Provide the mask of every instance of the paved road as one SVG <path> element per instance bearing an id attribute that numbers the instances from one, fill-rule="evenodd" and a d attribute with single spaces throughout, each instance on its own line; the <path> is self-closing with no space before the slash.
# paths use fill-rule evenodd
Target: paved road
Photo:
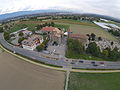
<path id="1" fill-rule="evenodd" d="M 0 43 L 6 48 L 14 52 L 15 50 L 15 52 L 28 57 L 35 59 L 39 61 L 46 62 L 44 63 L 51 64 L 65 67 L 66 65 L 67 67 L 68 61 L 61 59 L 63 60 L 53 60 L 46 58 L 41 57 L 40 53 L 33 51 L 25 50 L 25 49 L 14 46 L 11 45 L 6 42 L 3 37 L 1 33 L 0 34 Z M 73 65 L 72 63 L 72 68 L 76 68 L 91 69 L 120 69 L 120 62 L 114 62 L 104 61 L 105 65 L 104 63 L 104 66 L 100 64 L 100 61 L 95 61 L 98 66 L 93 66 L 93 64 L 91 64 L 91 60 L 81 60 L 85 62 L 84 63 L 80 63 L 79 60 L 76 62 L 75 61 Z"/>
<path id="2" fill-rule="evenodd" d="M 54 70 L 45 68 L 32 64 L 29 63 L 19 59 L 16 57 L 6 52 L 2 52 L 4 53 L 0 53 L 0 90 L 64 90 L 64 86 L 65 74 L 64 72 Z"/>

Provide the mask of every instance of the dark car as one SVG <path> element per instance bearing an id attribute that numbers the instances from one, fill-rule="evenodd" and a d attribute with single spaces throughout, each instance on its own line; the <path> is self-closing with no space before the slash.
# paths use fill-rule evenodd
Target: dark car
<path id="1" fill-rule="evenodd" d="M 94 60 L 93 62 L 92 60 L 91 64 L 95 64 Z"/>
<path id="2" fill-rule="evenodd" d="M 71 62 L 71 64 L 75 64 L 75 62 Z"/>
<path id="3" fill-rule="evenodd" d="M 78 62 L 83 63 L 85 62 L 81 60 Z"/>
<path id="4" fill-rule="evenodd" d="M 97 67 L 98 65 L 97 64 L 93 64 L 93 66 Z"/>
<path id="5" fill-rule="evenodd" d="M 104 62 L 100 62 L 100 64 L 104 64 Z"/>

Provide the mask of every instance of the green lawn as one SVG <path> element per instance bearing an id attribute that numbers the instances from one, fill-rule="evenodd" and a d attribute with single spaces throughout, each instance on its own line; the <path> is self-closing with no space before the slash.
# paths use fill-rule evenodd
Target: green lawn
<path id="1" fill-rule="evenodd" d="M 65 31 L 67 31 L 69 29 L 69 25 L 62 24 L 64 25 L 60 24 L 55 24 L 55 27 L 62 29 Z"/>
<path id="2" fill-rule="evenodd" d="M 68 90 L 120 90 L 120 73 L 115 73 L 101 74 L 84 73 L 71 73 L 70 76 L 70 82 L 69 80 Z"/>
<path id="3" fill-rule="evenodd" d="M 30 31 L 36 30 L 35 27 L 37 24 L 15 24 L 10 30 L 9 32 L 11 33 L 19 30 L 24 28 L 28 27 L 28 30 L 32 30 Z"/>

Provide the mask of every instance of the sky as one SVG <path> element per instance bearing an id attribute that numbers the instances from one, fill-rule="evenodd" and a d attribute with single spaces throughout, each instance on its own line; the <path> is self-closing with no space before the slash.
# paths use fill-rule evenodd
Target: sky
<path id="1" fill-rule="evenodd" d="M 67 10 L 71 11 L 71 10 L 78 13 L 93 13 L 98 14 L 111 16 L 115 17 L 120 18 L 120 0 L 0 0 L 0 14 L 2 14 L 14 12 L 20 11 L 35 10 L 39 10 L 52 9 Z"/>

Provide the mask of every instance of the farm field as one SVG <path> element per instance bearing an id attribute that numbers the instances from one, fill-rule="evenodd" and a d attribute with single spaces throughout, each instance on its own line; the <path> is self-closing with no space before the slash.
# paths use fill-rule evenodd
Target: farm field
<path id="1" fill-rule="evenodd" d="M 94 74 L 90 73 L 71 73 L 70 75 L 70 79 L 69 83 L 68 90 L 119 90 L 120 88 L 120 73 L 110 73 L 102 74 L 98 74 L 92 73 Z"/>
<path id="2" fill-rule="evenodd" d="M 0 53 L 0 73 L 1 71 L 0 78 L 0 90 L 64 90 L 64 86 L 65 74 L 64 72 L 54 70 L 45 68 L 43 67 L 37 66 L 33 64 L 31 64 L 16 57 L 6 52 L 2 52 L 4 53 Z"/>
<path id="3" fill-rule="evenodd" d="M 79 34 L 77 33 L 81 34 L 85 34 L 84 35 L 93 33 L 97 35 L 99 37 L 100 36 L 109 40 L 112 40 L 117 41 L 117 40 L 114 36 L 109 33 L 105 31 L 101 28 L 98 26 L 82 25 L 78 24 L 80 25 L 76 24 L 72 24 L 64 23 L 59 23 L 57 24 L 62 24 L 69 25 L 70 26 L 70 30 L 74 33 Z"/>
<path id="4" fill-rule="evenodd" d="M 24 28 L 28 27 L 28 30 L 33 31 L 37 30 L 36 29 L 35 27 L 40 24 L 45 23 L 50 23 L 50 21 L 46 22 L 48 21 L 45 22 L 41 21 L 24 21 L 22 22 L 16 23 L 10 30 L 9 32 L 11 33 L 19 30 Z M 55 24 L 55 27 L 63 29 L 64 27 L 64 31 L 67 31 L 69 29 L 69 25 L 62 24 L 64 25 L 60 24 Z"/>
<path id="5" fill-rule="evenodd" d="M 34 28 L 33 27 L 38 24 L 48 22 L 48 23 L 51 22 L 55 22 L 55 24 L 60 24 L 55 26 L 57 27 L 60 28 L 65 28 L 65 31 L 70 28 L 70 30 L 74 33 L 85 34 L 89 34 L 94 33 L 99 37 L 100 36 L 109 40 L 112 40 L 117 41 L 117 39 L 112 35 L 101 28 L 93 23 L 89 22 L 84 22 L 73 20 L 66 20 L 62 19 L 60 20 L 55 20 L 41 21 L 25 21 L 17 23 L 18 24 L 27 24 L 30 28 L 34 30 Z M 13 31 L 15 30 L 10 30 Z"/>
<path id="6" fill-rule="evenodd" d="M 35 26 L 38 24 L 15 24 L 10 30 L 9 32 L 11 33 L 19 30 L 24 28 L 28 27 L 28 29 L 32 31 L 36 30 Z"/>

